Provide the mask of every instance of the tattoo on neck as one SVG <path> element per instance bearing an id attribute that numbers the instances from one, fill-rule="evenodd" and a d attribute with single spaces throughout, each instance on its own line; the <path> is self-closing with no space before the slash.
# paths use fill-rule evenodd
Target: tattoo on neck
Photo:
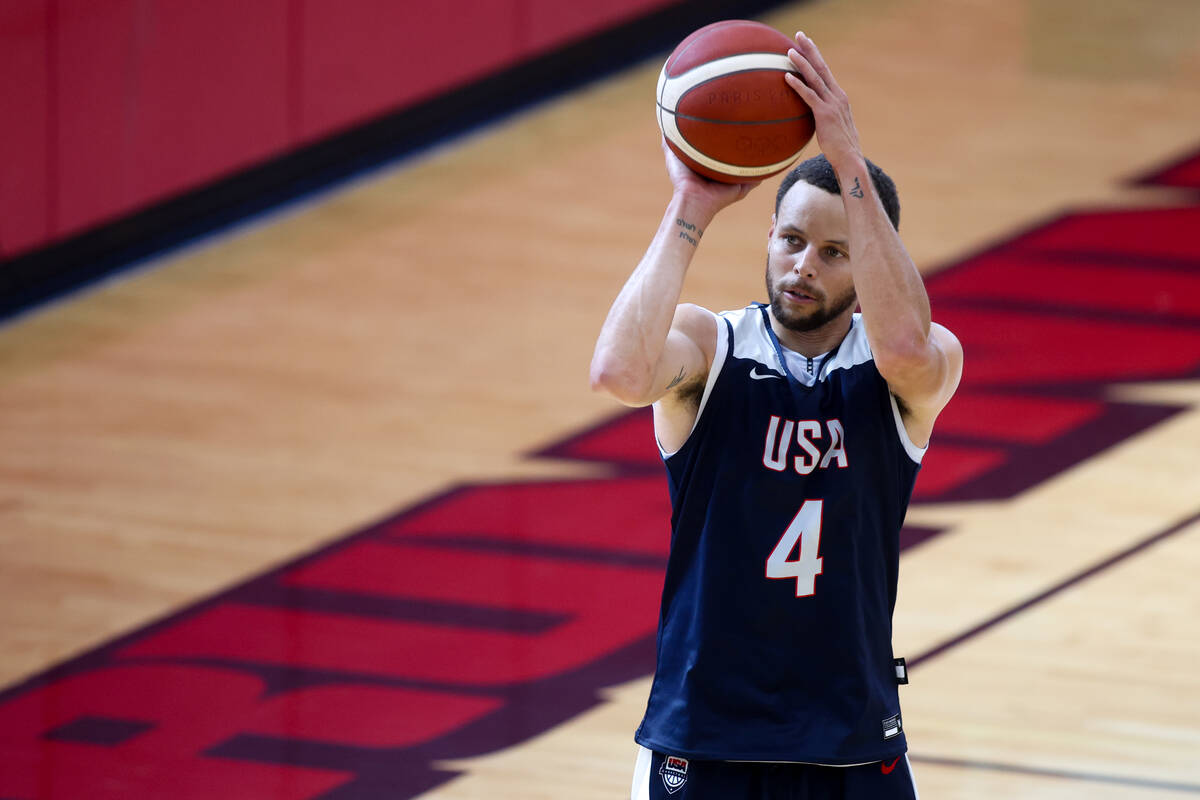
<path id="1" fill-rule="evenodd" d="M 676 386 L 684 380 L 685 374 L 685 368 L 681 367 L 679 372 L 671 381 L 666 388 L 668 391 Z"/>
<path id="2" fill-rule="evenodd" d="M 688 222 L 681 218 L 677 218 L 674 223 L 683 230 L 679 232 L 678 237 L 686 240 L 694 247 L 698 246 L 698 240 L 703 236 L 703 230 L 697 227 L 695 224 Z M 695 236 L 690 235 L 694 232 Z"/>
<path id="3" fill-rule="evenodd" d="M 856 177 L 854 181 L 854 186 L 850 190 L 849 194 L 854 197 L 860 199 L 864 197 L 864 193 L 861 187 L 859 179 Z"/>

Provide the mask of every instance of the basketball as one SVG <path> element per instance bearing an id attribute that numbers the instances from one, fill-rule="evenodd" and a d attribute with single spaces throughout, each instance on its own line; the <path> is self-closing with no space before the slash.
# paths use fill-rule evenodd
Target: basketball
<path id="1" fill-rule="evenodd" d="M 786 54 L 795 43 L 787 36 L 765 24 L 747 20 L 726 20 L 700 28 L 679 43 L 663 66 L 657 85 L 657 119 L 669 147 L 688 166 L 705 177 L 727 183 L 758 180 L 780 172 L 795 161 L 814 133 L 814 121 L 809 107 L 784 80 L 784 72 L 796 72 Z"/>

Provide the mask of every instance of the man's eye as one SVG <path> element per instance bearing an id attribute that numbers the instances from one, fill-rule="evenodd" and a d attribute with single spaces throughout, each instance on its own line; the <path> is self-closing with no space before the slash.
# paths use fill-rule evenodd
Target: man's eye
<path id="1" fill-rule="evenodd" d="M 799 236 L 793 235 L 787 235 L 783 237 L 787 244 L 791 246 L 799 246 L 802 242 Z"/>
<path id="2" fill-rule="evenodd" d="M 840 258 L 845 257 L 845 254 L 841 251 L 837 249 L 829 246 L 826 250 L 826 255 L 831 258 Z"/>

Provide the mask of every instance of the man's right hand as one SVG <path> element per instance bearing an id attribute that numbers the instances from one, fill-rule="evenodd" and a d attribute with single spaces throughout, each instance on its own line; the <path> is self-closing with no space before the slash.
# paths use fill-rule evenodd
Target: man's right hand
<path id="1" fill-rule="evenodd" d="M 685 196 L 694 201 L 699 201 L 706 206 L 710 216 L 744 197 L 754 188 L 759 185 L 760 181 L 731 184 L 714 181 L 700 175 L 687 166 L 669 147 L 664 137 L 661 142 L 666 162 L 667 171 L 677 196 Z"/>

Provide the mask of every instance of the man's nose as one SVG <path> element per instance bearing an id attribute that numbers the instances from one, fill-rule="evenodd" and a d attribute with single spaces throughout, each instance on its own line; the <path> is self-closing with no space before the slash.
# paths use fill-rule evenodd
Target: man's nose
<path id="1" fill-rule="evenodd" d="M 803 276 L 807 276 L 812 277 L 816 275 L 816 270 L 818 258 L 817 248 L 809 244 L 798 256 L 793 266 L 793 271 Z"/>

